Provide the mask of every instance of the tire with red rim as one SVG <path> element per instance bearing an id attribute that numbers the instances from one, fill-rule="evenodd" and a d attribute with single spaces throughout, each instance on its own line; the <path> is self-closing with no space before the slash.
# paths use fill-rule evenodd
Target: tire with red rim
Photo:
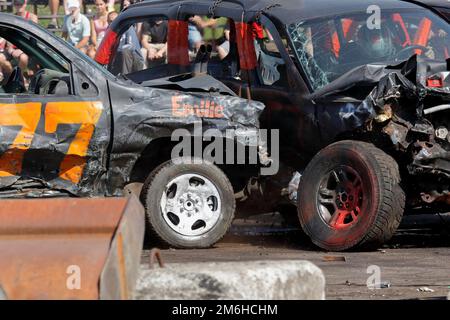
<path id="1" fill-rule="evenodd" d="M 380 246 L 392 237 L 399 225 L 403 215 L 405 202 L 405 195 L 400 185 L 400 176 L 398 166 L 395 160 L 372 144 L 358 141 L 341 141 L 327 147 L 318 153 L 312 160 L 302 176 L 298 193 L 298 214 L 301 225 L 306 234 L 311 238 L 312 242 L 321 248 L 332 251 L 341 251 L 356 248 L 372 249 Z"/>

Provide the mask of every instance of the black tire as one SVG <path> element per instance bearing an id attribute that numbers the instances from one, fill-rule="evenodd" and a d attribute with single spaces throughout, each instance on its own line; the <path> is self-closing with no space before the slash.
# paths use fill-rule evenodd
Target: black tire
<path id="1" fill-rule="evenodd" d="M 311 238 L 312 242 L 321 248 L 331 251 L 341 251 L 354 248 L 365 249 L 373 249 L 388 241 L 396 231 L 402 219 L 405 203 L 405 195 L 400 185 L 400 176 L 398 166 L 395 160 L 372 144 L 358 141 L 341 141 L 326 147 L 315 156 L 307 167 L 302 177 L 298 193 L 298 212 L 300 223 L 305 233 Z"/>
<path id="2" fill-rule="evenodd" d="M 180 248 L 206 248 L 210 247 L 216 243 L 226 234 L 233 220 L 235 211 L 235 201 L 233 187 L 224 173 L 216 166 L 212 164 L 200 163 L 181 163 L 176 160 L 169 160 L 156 168 L 148 177 L 143 187 L 141 195 L 141 200 L 145 207 L 148 224 L 148 230 L 159 239 L 173 247 Z M 169 212 L 165 217 L 161 206 L 162 197 L 164 192 L 169 192 L 167 185 L 176 178 L 192 174 L 197 175 L 214 185 L 216 193 L 220 199 L 221 205 L 214 210 L 218 211 L 218 219 L 211 228 L 211 229 L 204 233 L 196 235 L 188 235 L 177 232 L 175 224 L 171 225 L 174 216 L 180 220 L 181 219 L 178 215 Z M 200 200 L 200 204 L 206 202 Z"/>

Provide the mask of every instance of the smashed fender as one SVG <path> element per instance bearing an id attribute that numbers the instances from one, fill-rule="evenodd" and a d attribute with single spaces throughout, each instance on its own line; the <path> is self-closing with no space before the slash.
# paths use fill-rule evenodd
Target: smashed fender
<path id="1" fill-rule="evenodd" d="M 217 129 L 223 133 L 227 130 L 235 130 L 248 131 L 250 135 L 255 133 L 259 127 L 259 117 L 265 106 L 259 102 L 244 99 L 234 96 L 221 95 L 215 92 L 192 92 L 158 89 L 140 86 L 130 82 L 129 86 L 112 87 L 111 93 L 114 106 L 114 142 L 110 157 L 110 169 L 108 173 L 109 185 L 116 186 L 107 191 L 113 195 L 121 192 L 121 187 L 128 183 L 135 164 L 146 148 L 153 141 L 160 138 L 167 138 L 170 142 L 172 133 L 177 129 L 185 129 L 193 136 L 198 135 L 209 129 Z M 203 132 L 196 132 L 195 128 L 200 126 Z"/>
<path id="2" fill-rule="evenodd" d="M 326 86 L 314 94 L 313 99 L 326 99 L 332 101 L 338 101 L 337 113 L 338 117 L 333 119 L 324 117 L 320 124 L 324 131 L 331 126 L 338 132 L 378 132 L 389 137 L 394 150 L 410 153 L 411 157 L 408 168 L 411 175 L 427 173 L 442 174 L 450 178 L 450 136 L 447 130 L 449 118 L 448 114 L 450 97 L 448 63 L 421 60 L 414 56 L 408 60 L 395 66 L 391 65 L 366 65 L 355 69 Z M 368 95 L 360 103 L 356 102 L 354 97 L 357 90 L 360 94 L 366 91 L 372 88 Z M 438 79 L 439 87 L 430 86 L 430 79 Z"/>

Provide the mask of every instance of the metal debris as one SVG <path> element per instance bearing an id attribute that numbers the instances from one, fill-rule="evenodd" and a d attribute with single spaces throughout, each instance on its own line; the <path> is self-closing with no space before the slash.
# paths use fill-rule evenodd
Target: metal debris
<path id="1" fill-rule="evenodd" d="M 427 292 L 431 293 L 435 291 L 434 290 L 430 288 L 426 287 L 421 287 L 417 289 L 417 291 L 422 292 Z"/>
<path id="2" fill-rule="evenodd" d="M 150 257 L 149 255 L 150 260 L 149 261 L 149 265 L 150 269 L 153 269 L 154 265 L 155 259 L 157 260 L 160 268 L 164 268 L 165 266 L 165 265 L 162 258 L 161 252 L 159 249 L 155 248 L 150 251 Z"/>
<path id="3" fill-rule="evenodd" d="M 297 202 L 297 196 L 298 188 L 302 174 L 298 172 L 295 172 L 292 177 L 291 181 L 289 182 L 288 189 L 288 196 L 290 201 L 292 201 L 295 205 Z"/>
<path id="4" fill-rule="evenodd" d="M 324 256 L 322 260 L 323 261 L 330 262 L 339 261 L 346 262 L 346 260 L 345 256 Z"/>
<path id="5" fill-rule="evenodd" d="M 390 281 L 381 281 L 383 282 L 378 282 L 367 286 L 369 290 L 380 289 L 384 289 L 392 287 Z"/>

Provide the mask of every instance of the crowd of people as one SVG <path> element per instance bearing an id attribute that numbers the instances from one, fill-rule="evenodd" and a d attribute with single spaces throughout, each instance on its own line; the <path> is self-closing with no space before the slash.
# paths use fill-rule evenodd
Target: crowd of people
<path id="1" fill-rule="evenodd" d="M 119 15 L 115 9 L 115 4 L 114 0 L 95 0 L 95 12 L 93 16 L 89 18 L 81 12 L 82 0 L 64 0 L 64 5 L 66 14 L 63 21 L 62 28 L 62 36 L 72 45 L 92 58 L 94 58 L 98 47 L 102 40 L 111 21 L 111 17 Z M 128 6 L 132 3 L 128 0 L 124 0 L 121 4 L 121 8 Z M 53 22 L 49 27 L 54 28 Z"/>
<path id="2" fill-rule="evenodd" d="M 94 58 L 98 47 L 102 40 L 110 23 L 118 16 L 115 0 L 94 0 L 95 8 L 94 14 L 88 16 L 82 13 L 83 0 L 49 0 L 48 5 L 51 13 L 50 17 L 50 21 L 47 28 L 51 30 L 59 29 L 62 30 L 62 37 L 70 44 L 92 58 Z M 29 57 L 23 52 L 11 43 L 0 37 L 0 82 L 11 74 L 14 66 L 18 66 L 24 73 L 25 78 L 29 77 L 28 72 Z M 27 10 L 28 0 L 12 0 L 13 14 L 20 16 L 25 19 L 39 24 L 39 19 L 37 15 Z M 58 26 L 58 12 L 62 4 L 65 15 L 62 24 Z M 135 0 L 122 0 L 120 4 L 120 11 L 137 1 Z M 137 45 L 141 45 L 139 39 Z"/>
<path id="3" fill-rule="evenodd" d="M 49 0 L 48 5 L 51 14 L 48 29 L 53 30 L 58 29 L 62 30 L 62 37 L 70 44 L 90 57 L 95 58 L 96 52 L 105 34 L 108 27 L 118 15 L 119 11 L 140 0 L 121 0 L 120 5 L 113 0 L 95 0 L 95 11 L 90 14 L 82 13 L 83 2 L 88 0 Z M 148 67 L 165 62 L 167 57 L 167 45 L 168 21 L 161 19 L 153 19 L 155 20 L 137 23 L 123 35 L 118 50 L 123 56 L 123 61 L 120 72 L 131 71 L 136 68 L 136 56 L 143 66 L 138 68 Z M 26 54 L 4 39 L 0 37 L 0 79 L 11 73 L 13 66 L 18 66 L 23 71 L 27 70 L 29 58 Z M 205 28 L 216 27 L 218 23 L 216 19 L 204 19 L 198 15 L 189 19 L 189 33 L 188 38 L 190 49 L 194 52 L 199 49 L 204 40 L 202 32 Z M 38 16 L 27 10 L 28 0 L 12 0 L 14 14 L 38 24 Z M 222 44 L 216 48 L 221 59 L 226 56 L 229 50 L 229 27 L 225 26 Z M 61 25 L 58 25 L 58 13 L 62 4 L 65 15 Z M 134 54 L 130 55 L 130 48 Z"/>

